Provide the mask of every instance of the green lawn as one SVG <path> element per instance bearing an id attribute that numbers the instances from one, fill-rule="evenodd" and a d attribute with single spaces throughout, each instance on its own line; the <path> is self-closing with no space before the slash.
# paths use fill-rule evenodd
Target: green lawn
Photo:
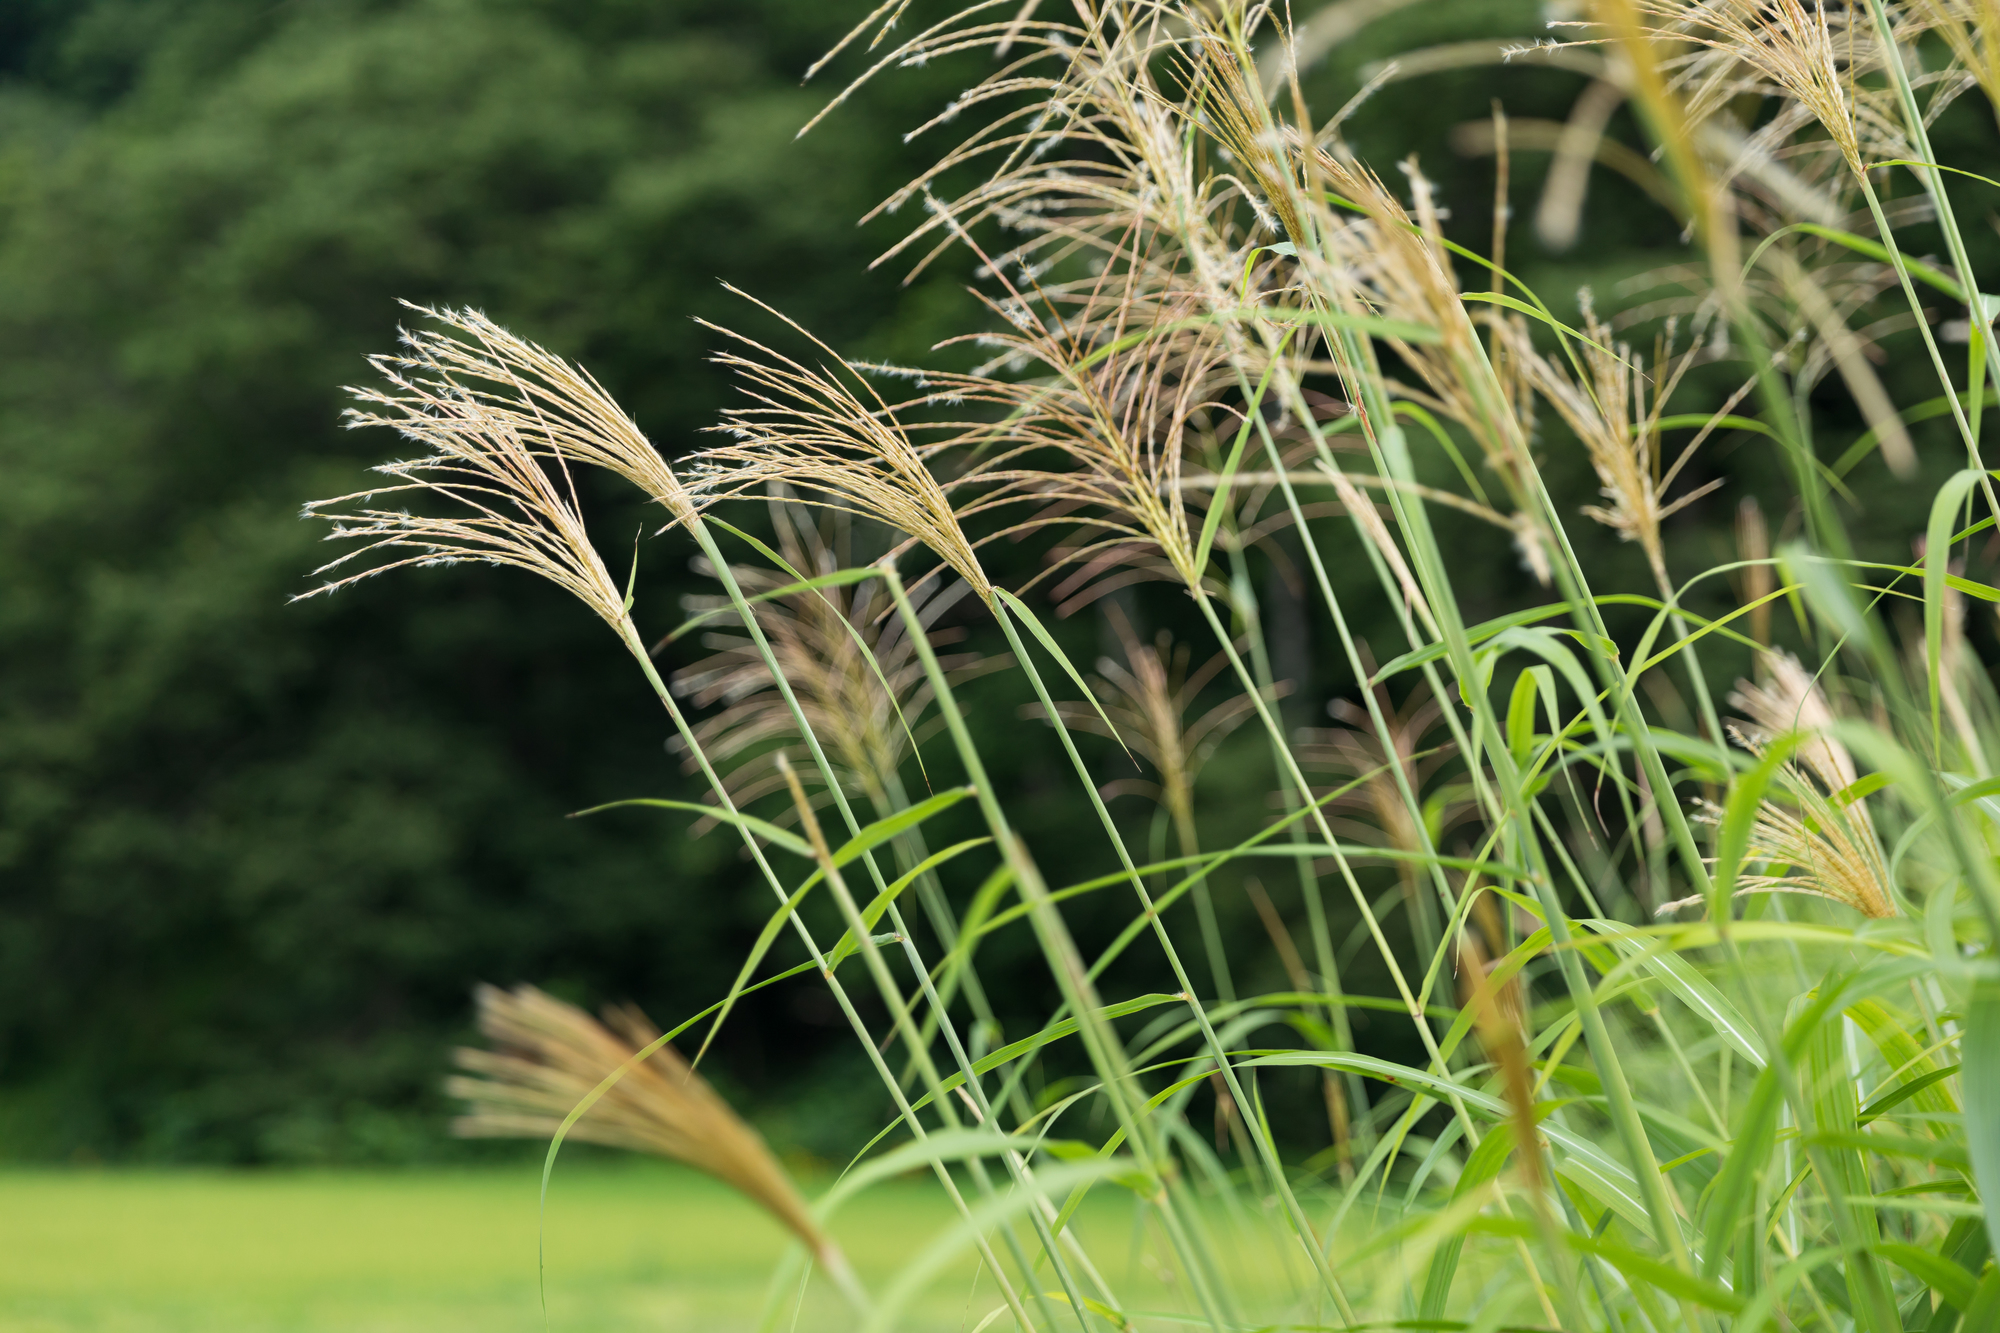
<path id="1" fill-rule="evenodd" d="M 558 1170 L 547 1218 L 547 1324 L 537 1291 L 536 1167 L 360 1172 L 0 1171 L 0 1330 L 10 1333 L 507 1333 L 738 1332 L 755 1329 L 786 1235 L 761 1213 L 703 1175 L 651 1163 L 585 1164 Z M 933 1181 L 912 1178 L 875 1187 L 844 1206 L 833 1227 L 857 1270 L 879 1296 L 905 1261 L 950 1230 L 956 1216 Z M 1176 1309 L 1178 1295 L 1145 1275 L 1159 1271 L 1133 1233 L 1129 1195 L 1109 1186 L 1094 1194 L 1075 1223 L 1112 1279 L 1144 1308 Z M 901 1327 L 919 1333 L 972 1329 L 999 1302 L 993 1287 L 963 1255 L 913 1302 Z M 803 1333 L 852 1327 L 852 1316 L 829 1286 L 816 1281 L 807 1292 L 795 1327 Z M 1282 1263 L 1268 1275 L 1283 1286 Z"/>
<path id="2" fill-rule="evenodd" d="M 0 1328 L 10 1333 L 250 1333 L 339 1330 L 343 1333 L 527 1333 L 544 1327 L 537 1287 L 536 1170 L 525 1167 L 500 1170 L 308 1173 L 0 1172 Z M 561 1170 L 551 1191 L 547 1227 L 548 1330 L 742 1330 L 754 1327 L 786 1235 L 752 1206 L 696 1173 L 645 1164 Z M 880 1188 L 849 1204 L 835 1228 L 860 1273 L 879 1288 L 896 1266 L 949 1225 L 953 1216 L 936 1187 L 913 1181 Z M 990 1282 L 973 1292 L 968 1264 L 938 1282 L 915 1309 L 913 1328 L 970 1328 L 994 1303 Z M 800 1329 L 843 1327 L 850 1323 L 836 1297 L 816 1283 L 807 1295 Z"/>

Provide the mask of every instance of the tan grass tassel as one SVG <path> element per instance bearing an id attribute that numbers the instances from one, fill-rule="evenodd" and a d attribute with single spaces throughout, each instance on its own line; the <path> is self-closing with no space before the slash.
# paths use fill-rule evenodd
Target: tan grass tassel
<path id="1" fill-rule="evenodd" d="M 494 1049 L 459 1048 L 454 1062 L 468 1073 L 448 1079 L 446 1090 L 469 1105 L 452 1124 L 460 1137 L 552 1137 L 572 1110 L 606 1077 L 660 1037 L 644 1013 L 629 1005 L 605 1009 L 604 1022 L 525 983 L 510 991 L 482 984 L 475 992 L 479 1027 Z M 840 1249 L 817 1223 L 792 1181 L 761 1138 L 671 1046 L 663 1045 L 630 1067 L 569 1130 L 569 1137 L 663 1157 L 690 1165 L 722 1180 L 768 1211 L 804 1242 L 815 1258 L 846 1290 L 854 1281 Z"/>

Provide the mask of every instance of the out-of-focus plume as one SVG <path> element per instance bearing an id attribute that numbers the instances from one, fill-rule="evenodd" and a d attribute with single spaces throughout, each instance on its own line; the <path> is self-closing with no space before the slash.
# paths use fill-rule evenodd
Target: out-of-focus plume
<path id="1" fill-rule="evenodd" d="M 754 613 L 801 708 L 842 780 L 883 808 L 932 694 L 926 674 L 901 618 L 890 614 L 876 582 L 803 591 L 754 603 Z M 773 764 L 781 751 L 806 772 L 815 772 L 764 659 L 747 636 L 718 629 L 703 637 L 715 653 L 675 674 L 674 689 L 713 713 L 694 726 L 696 738 L 711 759 L 727 770 L 732 796 L 740 805 L 786 785 Z M 794 569 L 811 578 L 839 568 L 838 555 L 816 523 L 798 513 L 800 505 L 774 500 L 770 506 L 779 551 Z M 955 580 L 944 589 L 919 588 L 910 595 L 927 631 L 968 589 Z M 734 569 L 739 584 L 754 598 L 790 583 L 790 575 L 752 565 Z M 1006 664 L 1011 658 L 960 654 L 941 657 L 941 665 L 953 681 Z M 734 614 L 725 598 L 688 598 L 688 610 L 719 616 Z M 954 636 L 933 630 L 932 645 L 941 647 Z"/>
<path id="2" fill-rule="evenodd" d="M 716 1176 L 765 1209 L 797 1236 L 836 1280 L 849 1289 L 854 1281 L 839 1247 L 820 1227 L 790 1178 L 762 1140 L 669 1045 L 661 1045 L 636 1062 L 633 1057 L 658 1041 L 660 1033 L 635 1006 L 606 1008 L 602 1021 L 525 983 L 510 991 L 483 985 L 475 991 L 479 1027 L 492 1049 L 460 1048 L 454 1061 L 466 1073 L 449 1078 L 446 1091 L 469 1104 L 452 1128 L 462 1137 L 552 1137 L 568 1115 L 614 1071 L 625 1070 L 569 1129 L 569 1137 L 672 1159 Z"/>
<path id="3" fill-rule="evenodd" d="M 1580 227 L 1590 170 L 1605 142 L 1605 132 L 1614 113 L 1625 102 L 1625 90 L 1614 80 L 1596 80 L 1576 101 L 1558 139 L 1534 222 L 1539 237 L 1551 250 L 1563 251 L 1575 243 Z"/>
<path id="4" fill-rule="evenodd" d="M 1728 702 L 1752 721 L 1761 739 L 1790 732 L 1805 732 L 1809 738 L 1796 751 L 1798 758 L 1830 792 L 1838 793 L 1858 780 L 1858 772 L 1849 750 L 1830 734 L 1836 718 L 1825 693 L 1794 656 L 1781 650 L 1762 655 L 1768 677 L 1763 682 L 1739 681 Z"/>
<path id="5" fill-rule="evenodd" d="M 1991 0 L 1912 0 L 1911 9 L 1924 24 L 1940 34 L 1951 49 L 1955 63 L 1974 79 L 1992 104 L 1996 117 L 2000 117 L 2000 7 Z"/>
<path id="6" fill-rule="evenodd" d="M 1417 821 L 1420 816 L 1404 798 L 1391 765 L 1400 766 L 1412 792 L 1422 801 L 1428 780 L 1447 756 L 1438 754 L 1418 758 L 1428 735 L 1442 721 L 1442 711 L 1426 689 L 1416 689 L 1397 707 L 1391 707 L 1386 689 L 1375 687 L 1387 724 L 1392 749 L 1386 750 L 1365 709 L 1345 699 L 1335 699 L 1328 708 L 1340 727 L 1302 731 L 1298 747 L 1299 762 L 1310 771 L 1331 772 L 1345 779 L 1363 779 L 1358 789 L 1332 801 L 1335 832 L 1407 854 L 1396 862 L 1402 890 L 1414 906 L 1416 895 L 1423 892 L 1419 859 L 1425 852 L 1425 839 Z M 1471 806 L 1463 799 L 1439 799 L 1425 811 L 1436 823 L 1434 838 Z"/>
<path id="7" fill-rule="evenodd" d="M 1736 525 L 1736 539 L 1739 558 L 1748 563 L 1742 572 L 1743 603 L 1758 603 L 1750 613 L 1751 636 L 1766 649 L 1770 646 L 1770 605 L 1762 600 L 1775 590 L 1775 573 L 1770 563 L 1771 549 L 1769 530 L 1764 514 L 1755 497 L 1747 496 L 1739 501 Z"/>
<path id="8" fill-rule="evenodd" d="M 1235 695 L 1191 718 L 1190 714 L 1204 688 L 1227 663 L 1222 653 L 1190 672 L 1190 650 L 1162 631 L 1151 644 L 1141 643 L 1123 614 L 1114 608 L 1110 618 L 1121 645 L 1123 661 L 1102 657 L 1092 684 L 1119 739 L 1153 768 L 1157 782 L 1123 778 L 1106 785 L 1105 795 L 1140 794 L 1156 800 L 1171 816 L 1184 854 L 1197 851 L 1192 790 L 1199 773 L 1225 738 L 1254 712 L 1254 702 L 1248 695 Z M 1114 734 L 1088 703 L 1058 703 L 1063 721 L 1072 728 L 1110 737 Z M 1030 705 L 1027 715 L 1042 716 L 1040 705 Z"/>

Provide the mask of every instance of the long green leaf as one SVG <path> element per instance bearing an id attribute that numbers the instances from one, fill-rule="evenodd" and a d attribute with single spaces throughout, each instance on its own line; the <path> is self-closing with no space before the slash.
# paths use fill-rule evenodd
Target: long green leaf
<path id="1" fill-rule="evenodd" d="M 1516 298 L 1493 292 L 1464 292 L 1459 295 L 1461 300 L 1494 304 L 1526 315 L 1555 329 L 1615 359 L 1623 360 L 1616 352 L 1594 341 L 1578 330 L 1556 319 L 1541 308 Z"/>
<path id="2" fill-rule="evenodd" d="M 861 911 L 863 926 L 871 929 L 890 905 L 917 879 L 965 852 L 990 843 L 990 838 L 981 837 L 961 841 L 932 854 L 882 889 Z M 860 947 L 851 928 L 844 933 L 828 956 L 830 965 L 837 966 Z M 810 888 L 813 881 L 809 881 L 805 888 Z"/>
<path id="3" fill-rule="evenodd" d="M 1977 1288 L 1977 1279 L 1961 1265 L 1942 1255 L 1906 1243 L 1885 1242 L 1874 1247 L 1877 1254 L 1916 1277 L 1927 1286 L 1933 1289 L 1951 1306 L 1963 1312 L 1972 1304 Z"/>
<path id="4" fill-rule="evenodd" d="M 1493 1126 L 1466 1160 L 1452 1192 L 1454 1201 L 1469 1196 L 1481 1186 L 1498 1177 L 1514 1149 L 1515 1136 L 1512 1122 L 1503 1122 Z M 1418 1307 L 1419 1319 L 1434 1321 L 1442 1319 L 1465 1242 L 1464 1233 L 1449 1234 L 1434 1251 Z"/>
<path id="5" fill-rule="evenodd" d="M 1932 504 L 1927 526 L 1924 568 L 1924 612 L 1927 680 L 1932 731 L 1932 755 L 1941 762 L 1941 685 L 1944 666 L 1942 636 L 1944 617 L 1944 599 L 1954 517 L 1984 473 L 1969 469 L 1957 473 L 1939 489 Z"/>
<path id="6" fill-rule="evenodd" d="M 1813 223 L 1795 223 L 1784 230 L 1801 232 L 1826 239 L 1881 263 L 1892 263 L 1892 258 L 1888 249 L 1877 242 L 1844 230 Z M 1961 302 L 1965 300 L 1964 290 L 1958 281 L 1934 267 L 1903 256 L 1902 262 L 1912 278 L 1923 282 Z"/>
<path id="7" fill-rule="evenodd" d="M 1199 538 L 1194 564 L 1195 569 L 1205 571 L 1221 520 L 1226 512 L 1226 504 L 1233 479 L 1239 467 L 1249 439 L 1256 414 L 1261 410 L 1262 399 L 1280 362 L 1274 357 L 1243 408 L 1243 420 L 1219 476 Z"/>
<path id="8" fill-rule="evenodd" d="M 798 836 L 756 817 L 703 804 L 659 798 L 628 798 L 575 812 L 569 817 L 579 818 L 611 809 L 627 807 L 648 807 L 687 811 L 746 830 L 796 855 L 809 858 L 813 856 L 812 848 Z"/>
<path id="9" fill-rule="evenodd" d="M 902 710 L 897 691 L 890 685 L 877 657 L 847 616 L 817 588 L 812 587 L 859 651 L 861 659 L 867 663 L 889 702 L 921 773 L 928 779 L 920 748 Z M 705 520 L 707 524 L 722 528 L 745 542 L 793 577 L 802 588 L 812 582 L 768 545 L 753 535 L 711 515 Z M 869 577 L 882 577 L 887 572 L 878 566 L 866 567 Z M 921 625 L 911 625 L 910 633 L 922 635 Z"/>
<path id="10" fill-rule="evenodd" d="M 1964 1127 L 1967 1145 L 1990 1236 L 2000 1237 L 2000 985 L 1985 981 L 1976 987 L 1966 1010 L 1961 1042 Z"/>
<path id="11" fill-rule="evenodd" d="M 864 567 L 839 570 L 826 574 L 800 580 L 745 599 L 747 605 L 758 605 L 809 591 L 858 583 L 880 576 L 880 570 Z M 719 618 L 738 614 L 734 606 L 723 606 L 699 614 L 689 619 L 666 636 L 665 642 L 674 642 L 696 629 Z M 707 522 L 716 526 L 727 526 L 710 517 Z"/>
<path id="12" fill-rule="evenodd" d="M 1131 752 L 1103 709 L 1097 697 L 1043 624 L 1019 598 L 1007 591 L 996 589 L 996 595 L 1029 629 L 1075 684 L 1083 698 L 1092 706 L 1112 737 L 1129 756 Z"/>

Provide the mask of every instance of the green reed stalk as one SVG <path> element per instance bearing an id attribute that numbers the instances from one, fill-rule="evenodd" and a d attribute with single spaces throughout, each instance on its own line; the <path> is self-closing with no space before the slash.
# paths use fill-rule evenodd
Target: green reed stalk
<path id="1" fill-rule="evenodd" d="M 827 884 L 890 1013 L 893 1025 L 903 1037 L 940 1117 L 953 1129 L 960 1125 L 957 1109 L 931 1059 L 927 1040 L 918 1032 L 906 1002 L 843 879 L 828 866 Z M 852 836 L 862 828 L 750 605 L 704 523 L 697 516 L 689 526 L 727 592 L 809 748 L 823 780 Z M 932 1011 L 982 1118 L 992 1124 L 993 1117 L 978 1074 L 920 961 L 912 963 Z M 1069 1300 L 1070 1308 L 1084 1333 L 1089 1333 L 1079 1287 L 1039 1210 L 1029 1209 L 1030 1218 Z M 1045 1297 L 1033 1285 L 1033 1268 L 1010 1225 L 1001 1232 L 1046 1318 L 1054 1319 Z M 1026 1164 L 1009 1153 L 1004 1160 L 1017 1188 L 1033 1189 L 1032 1174 Z M 995 1197 L 982 1158 L 971 1157 L 968 1165 L 983 1196 Z M 888 885 L 870 851 L 862 855 L 879 895 Z M 908 941 L 908 930 L 893 903 L 888 908 L 898 934 Z M 908 632 L 920 635 L 925 631 L 916 623 Z"/>
<path id="2" fill-rule="evenodd" d="M 1086 971 L 1070 964 L 1076 953 L 1059 914 L 1047 909 L 1046 897 L 1031 899 L 1029 886 L 1041 886 L 1040 878 L 1003 814 L 949 685 L 895 570 L 885 564 L 882 572 L 925 669 L 936 700 L 989 827 L 1023 895 L 1038 909 L 1034 914 L 1038 936 L 1101 1080 L 1105 1096 L 1145 1171 L 1160 1183 L 1153 1202 L 1184 1262 L 1198 1255 L 1172 1202 L 1171 1183 L 1162 1179 L 1159 1150 L 1127 1093 L 1132 1074 L 1116 1035 L 1104 1020 Z M 1235 1321 L 1226 1304 L 1226 1289 L 1203 1272 L 1200 1263 L 1190 1263 L 1190 1275 L 1207 1319 L 1218 1332 Z M 1057 716 L 1044 692 L 1044 704 L 1052 718 Z M 1027 660 L 1017 647 L 1017 660 Z"/>
<path id="3" fill-rule="evenodd" d="M 1308 931 L 1321 981 L 1335 1001 L 1324 1008 L 1328 1025 L 1342 1050 L 1355 1050 L 1352 1027 L 1344 1004 L 1338 1002 L 1342 992 L 1339 968 L 1334 955 L 1320 883 L 1309 856 L 1301 855 L 1293 861 L 1307 915 Z M 1276 686 L 1258 602 L 1251 588 L 1247 564 L 1239 545 L 1229 546 L 1231 601 L 1243 623 L 1257 690 L 1268 695 Z M 1301 810 L 1295 789 L 1284 778 L 1284 761 L 1278 744 L 1268 734 L 1273 771 L 1287 817 Z M 1369 1102 L 1363 1081 L 1349 1070 L 1339 1075 L 1344 1084 L 1351 1126 L 1357 1113 L 1365 1116 Z M 1220 525 L 1234 535 L 1234 517 L 1225 513 Z"/>
<path id="4" fill-rule="evenodd" d="M 996 602 L 993 611 L 1055 729 L 1116 852 L 1201 1030 L 1203 1038 L 1238 1107 L 1249 1104 L 1227 1052 L 1220 1041 L 1139 872 L 1049 692 L 1004 608 Z M 1275 1185 L 1300 1242 L 1311 1254 L 1323 1285 L 1345 1317 L 1351 1317 L 1351 1307 L 1339 1281 L 1312 1237 L 1312 1230 L 1283 1171 L 1275 1145 L 1261 1127 L 1250 1134 Z M 1242 674 L 1242 664 L 1230 648 L 1232 662 Z M 1300 781 L 1307 800 L 1311 799 L 1310 788 Z M 1256 703 L 1268 721 L 1261 698 Z M 1325 831 L 1330 846 L 1334 841 L 1329 830 Z"/>
<path id="5" fill-rule="evenodd" d="M 877 1049 L 866 1026 L 802 919 L 791 913 L 789 921 L 824 980 L 896 1104 L 899 1115 L 917 1141 L 928 1139 L 928 1132 Z M 620 627 L 627 649 L 631 652 L 696 760 L 723 810 L 736 814 L 734 803 L 685 720 L 628 616 Z M 1008 1306 L 1023 1330 L 1034 1328 L 1017 1295 L 983 1236 L 976 1241 L 983 1259 L 991 1267 Z M 749 830 L 739 826 L 745 845 L 781 906 L 790 899 Z M 932 1162 L 934 1172 L 962 1217 L 969 1219 L 972 1212 L 942 1160 Z M 868 931 L 856 923 L 857 940 L 868 940 Z"/>

